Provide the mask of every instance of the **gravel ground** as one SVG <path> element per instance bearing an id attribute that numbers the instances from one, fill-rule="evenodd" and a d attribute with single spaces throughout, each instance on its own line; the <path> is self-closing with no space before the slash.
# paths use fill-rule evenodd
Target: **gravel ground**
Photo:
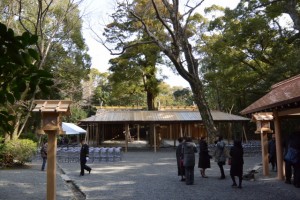
<path id="1" fill-rule="evenodd" d="M 177 175 L 177 169 L 174 149 L 165 150 L 161 149 L 156 153 L 148 151 L 135 151 L 124 153 L 122 161 L 106 162 L 100 162 L 88 163 L 92 168 L 92 172 L 83 176 L 79 176 L 80 167 L 80 163 L 59 163 L 57 173 L 57 200 L 74 199 L 120 200 L 124 199 L 137 200 L 183 200 L 203 199 L 218 200 L 235 199 L 235 198 L 248 200 L 255 199 L 265 200 L 274 199 L 278 200 L 285 199 L 300 199 L 300 189 L 277 180 L 275 172 L 271 172 L 270 177 L 263 177 L 259 169 L 256 175 L 256 180 L 248 181 L 243 181 L 243 189 L 231 188 L 232 181 L 229 176 L 229 165 L 225 166 L 226 180 L 219 180 L 220 173 L 218 167 L 215 162 L 211 159 L 211 167 L 206 173 L 209 178 L 202 178 L 196 164 L 195 171 L 195 185 L 185 185 Z M 32 199 L 37 200 L 42 199 L 46 199 L 46 173 L 40 171 L 41 161 L 34 161 L 33 163 L 29 163 L 27 168 L 23 169 L 0 170 L 0 199 Z M 261 156 L 257 154 L 245 157 L 244 172 L 248 171 L 261 164 Z M 67 183 L 61 178 L 61 174 L 67 175 L 72 181 Z"/>

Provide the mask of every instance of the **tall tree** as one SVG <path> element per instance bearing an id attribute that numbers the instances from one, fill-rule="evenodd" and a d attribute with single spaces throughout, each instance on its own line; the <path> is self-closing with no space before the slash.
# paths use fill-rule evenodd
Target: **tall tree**
<path id="1" fill-rule="evenodd" d="M 265 94 L 272 84 L 300 73 L 298 56 L 299 54 L 299 43 L 297 31 L 297 26 L 292 27 L 287 23 L 282 23 L 283 13 L 288 13 L 295 8 L 289 5 L 296 1 L 242 1 L 235 10 L 223 10 L 225 15 L 216 19 L 210 23 L 214 34 L 207 36 L 205 46 L 199 46 L 201 52 L 206 52 L 205 58 L 203 64 L 203 72 L 207 81 L 207 91 L 211 102 L 214 106 L 227 111 L 232 110 L 237 113 L 251 103 Z"/>
<path id="2" fill-rule="evenodd" d="M 194 15 L 194 11 L 202 4 L 203 0 L 191 6 L 189 1 L 184 5 L 184 9 L 180 9 L 180 2 L 177 0 L 170 1 L 166 0 L 156 1 L 158 0 L 152 0 L 146 2 L 142 1 L 143 5 L 141 7 L 141 1 L 123 1 L 123 4 L 127 12 L 127 20 L 123 23 L 124 26 L 132 20 L 140 22 L 134 27 L 137 30 L 142 30 L 146 32 L 150 40 L 147 41 L 147 43 L 155 44 L 168 58 L 182 77 L 189 82 L 197 105 L 207 131 L 211 136 L 215 136 L 217 134 L 217 130 L 214 124 L 209 107 L 206 101 L 204 87 L 199 72 L 199 61 L 195 52 L 194 45 L 197 40 L 201 40 L 202 33 L 197 30 L 195 24 L 196 22 L 200 24 L 203 23 L 203 18 L 198 14 Z M 136 37 L 132 41 L 133 35 L 128 38 L 123 38 L 124 34 L 119 34 L 119 44 L 127 44 L 122 48 L 125 49 L 145 43 L 145 41 L 138 40 Z M 155 18 L 155 26 L 151 23 Z M 125 39 L 129 39 L 130 42 L 124 42 Z M 180 14 L 180 10 L 184 10 L 186 11 Z"/>
<path id="3" fill-rule="evenodd" d="M 63 84 L 72 82 L 78 85 L 73 87 L 80 88 L 79 84 L 81 79 L 86 75 L 90 65 L 89 57 L 86 53 L 87 50 L 81 35 L 81 23 L 77 2 L 70 0 L 56 1 L 50 0 L 44 1 L 40 0 L 36 1 L 26 0 L 15 0 L 11 1 L 5 1 L 0 4 L 1 20 L 11 27 L 20 32 L 28 32 L 39 37 L 39 39 L 35 44 L 35 48 L 39 54 L 39 60 L 34 64 L 39 70 L 44 69 L 55 74 L 55 81 L 56 85 L 60 82 L 58 78 L 65 79 Z M 45 88 L 37 88 L 32 93 L 28 93 L 28 89 L 23 91 L 19 103 L 9 106 L 9 113 L 15 113 L 14 130 L 8 134 L 13 138 L 19 137 L 23 130 L 27 121 L 30 116 L 30 111 L 33 107 L 33 100 L 36 98 L 52 98 L 44 95 Z M 66 87 L 63 92 L 61 92 L 59 97 L 75 98 L 76 94 L 66 95 L 65 91 L 71 91 Z M 57 96 L 58 92 L 58 87 L 63 88 L 62 84 L 53 86 L 52 94 Z M 75 77 L 71 77 L 69 82 L 66 81 L 66 77 L 69 77 L 71 71 Z M 37 76 L 36 82 L 38 85 L 41 80 Z M 67 66 L 67 72 L 62 68 Z"/>
<path id="4" fill-rule="evenodd" d="M 126 22 L 129 16 L 123 4 L 121 2 L 118 6 L 118 12 L 112 14 L 112 23 L 108 24 L 105 30 L 104 35 L 109 43 L 115 43 L 118 49 L 123 49 L 120 56 L 110 60 L 110 64 L 112 65 L 109 70 L 112 72 L 110 79 L 112 82 L 113 90 L 119 90 L 120 92 L 131 96 L 138 91 L 144 90 L 146 93 L 147 104 L 148 110 L 154 110 L 155 106 L 154 102 L 156 97 L 158 94 L 158 86 L 160 81 L 156 76 L 158 71 L 156 65 L 161 61 L 160 50 L 156 45 L 150 44 L 148 36 L 143 29 L 137 29 L 139 25 L 139 22 L 133 18 Z M 128 43 L 119 42 L 121 38 L 127 39 L 131 37 L 132 34 L 136 34 L 137 40 L 145 43 L 133 48 L 127 48 L 128 45 L 136 43 L 132 40 Z M 151 26 L 155 26 L 155 19 L 148 22 Z M 146 2 L 140 1 L 137 7 L 142 7 Z M 123 83 L 127 81 L 127 84 Z M 123 86 L 127 85 L 127 87 Z"/>
<path id="5" fill-rule="evenodd" d="M 130 95 L 130 96 L 135 95 L 137 91 L 146 91 L 147 104 L 148 110 L 154 110 L 155 106 L 154 101 L 157 96 L 159 91 L 158 89 L 159 81 L 156 75 L 156 64 L 159 57 L 159 51 L 156 46 L 143 44 L 137 47 L 128 49 L 120 56 L 116 58 L 110 60 L 111 67 L 108 69 L 113 73 L 109 76 L 113 87 L 113 90 L 118 91 L 119 94 L 126 93 Z"/>

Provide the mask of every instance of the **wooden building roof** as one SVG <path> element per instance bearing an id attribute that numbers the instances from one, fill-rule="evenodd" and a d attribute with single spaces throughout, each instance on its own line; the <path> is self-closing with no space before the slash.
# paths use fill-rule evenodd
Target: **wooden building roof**
<path id="1" fill-rule="evenodd" d="M 202 121 L 199 111 L 184 111 L 180 110 L 168 111 L 153 111 L 131 110 L 126 111 L 122 110 L 99 110 L 97 114 L 88 118 L 84 119 L 80 121 L 81 123 L 90 122 L 95 122 L 104 124 L 115 123 L 171 123 L 198 122 Z M 251 119 L 243 117 L 218 111 L 211 111 L 212 116 L 214 121 L 225 122 L 229 122 L 248 121 Z"/>
<path id="2" fill-rule="evenodd" d="M 300 108 L 300 75 L 298 75 L 273 85 L 268 93 L 264 96 L 256 101 L 240 112 L 240 113 L 244 115 L 253 113 L 258 112 L 266 112 L 274 110 L 272 109 L 276 109 L 279 111 Z"/>

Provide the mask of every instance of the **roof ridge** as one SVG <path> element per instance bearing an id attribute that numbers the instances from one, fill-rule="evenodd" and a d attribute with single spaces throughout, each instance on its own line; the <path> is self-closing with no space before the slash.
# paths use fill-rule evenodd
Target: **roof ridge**
<path id="1" fill-rule="evenodd" d="M 290 82 L 300 78 L 300 74 L 297 75 L 290 78 L 277 83 L 271 86 L 271 90 L 272 89 L 276 88 L 282 85 Z"/>

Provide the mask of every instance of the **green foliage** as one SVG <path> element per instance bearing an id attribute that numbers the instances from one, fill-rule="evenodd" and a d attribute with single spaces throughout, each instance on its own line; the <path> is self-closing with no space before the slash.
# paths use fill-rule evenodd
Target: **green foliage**
<path id="1" fill-rule="evenodd" d="M 1 109 L 0 116 L 0 132 L 3 133 L 13 131 L 12 122 L 15 118 L 15 115 L 11 114 L 6 108 L 8 104 L 13 104 L 21 99 L 21 95 L 26 89 L 29 93 L 33 93 L 38 86 L 45 92 L 47 91 L 47 87 L 54 83 L 49 79 L 52 78 L 51 74 L 43 70 L 39 70 L 35 64 L 35 62 L 39 60 L 39 54 L 31 46 L 37 43 L 38 37 L 27 32 L 25 32 L 20 36 L 16 36 L 13 30 L 0 23 L 0 55 L 1 53 L 0 62 L 0 105 Z"/>
<path id="2" fill-rule="evenodd" d="M 191 90 L 188 88 L 184 88 L 182 89 L 176 90 L 173 94 L 175 98 L 175 100 L 178 104 L 179 105 L 186 105 L 188 106 L 193 105 L 193 96 Z"/>
<path id="3" fill-rule="evenodd" d="M 35 142 L 38 142 L 37 134 L 30 132 L 26 132 L 22 134 L 19 138 L 20 139 L 27 139 L 31 140 Z"/>
<path id="4" fill-rule="evenodd" d="M 20 164 L 22 165 L 26 163 L 24 162 L 28 162 L 31 161 L 32 156 L 35 154 L 37 146 L 37 144 L 31 140 L 27 139 L 15 139 L 17 140 L 12 140 L 6 143 L 5 144 L 3 151 L 3 157 L 10 158 L 12 158 L 15 164 Z"/>
<path id="5" fill-rule="evenodd" d="M 151 110 L 155 109 L 154 102 L 159 93 L 159 84 L 161 81 L 156 77 L 157 73 L 156 65 L 162 61 L 160 53 L 161 51 L 157 45 L 149 42 L 151 39 L 147 33 L 141 28 L 141 23 L 137 21 L 134 17 L 128 15 L 128 11 L 126 11 L 125 4 L 120 3 L 118 6 L 119 10 L 112 14 L 113 23 L 109 24 L 105 30 L 104 35 L 106 37 L 106 41 L 115 45 L 117 49 L 122 51 L 121 55 L 115 58 L 110 60 L 111 67 L 108 69 L 112 72 L 109 78 L 112 88 L 112 95 L 115 100 L 119 100 L 118 105 L 130 104 L 135 105 L 140 105 L 145 103 L 141 99 L 145 97 L 148 109 Z M 145 14 L 143 10 L 145 6 L 150 6 L 150 2 L 146 1 L 138 1 L 134 7 L 135 11 L 140 12 L 147 18 L 146 22 L 153 30 L 162 31 L 157 27 L 158 22 L 155 16 L 154 8 L 148 10 Z M 133 48 L 127 48 L 126 46 L 130 45 L 133 44 Z M 133 38 L 132 36 L 136 34 L 140 36 Z M 120 43 L 120 39 L 126 41 Z"/>
<path id="6" fill-rule="evenodd" d="M 1 162 L 3 166 L 3 164 L 5 159 L 5 155 L 4 152 L 5 146 L 4 139 L 0 137 L 0 164 Z M 1 168 L 1 163 L 0 166 Z"/>
<path id="7" fill-rule="evenodd" d="M 206 91 L 206 95 L 211 108 L 226 111 L 232 111 L 232 113 L 237 113 L 262 96 L 268 91 L 272 84 L 288 78 L 300 73 L 299 62 L 299 43 L 299 36 L 294 28 L 283 25 L 278 17 L 287 11 L 294 8 L 287 5 L 283 6 L 283 1 L 271 2 L 255 0 L 245 4 L 242 1 L 237 8 L 233 10 L 226 9 L 224 15 L 211 22 L 210 27 L 212 31 L 210 36 L 205 37 L 205 46 L 198 45 L 198 50 L 203 53 L 202 73 L 204 74 Z"/>
<path id="8" fill-rule="evenodd" d="M 18 3 L 14 1 L 5 1 L 0 3 L 0 21 L 13 29 L 15 33 L 22 34 L 16 37 L 19 43 L 29 49 L 22 49 L 17 53 L 12 54 L 14 59 L 5 66 L 14 73 L 12 78 L 7 73 L 3 76 L 1 68 L 0 83 L 3 83 L 1 79 L 4 77 L 15 83 L 6 87 L 8 91 L 3 99 L 0 92 L 0 99 L 8 103 L 3 106 L 0 104 L 1 109 L 0 118 L 0 129 L 5 129 L 0 133 L 10 134 L 12 139 L 19 137 L 26 128 L 30 127 L 25 125 L 29 119 L 28 113 L 32 108 L 32 101 L 35 99 L 69 99 L 73 101 L 78 101 L 82 99 L 81 80 L 86 79 L 91 64 L 89 55 L 87 53 L 88 50 L 84 42 L 82 35 L 82 22 L 77 2 L 65 0 L 57 1 L 38 1 L 32 4 L 32 1 L 22 0 Z M 8 49 L 7 53 L 14 51 L 18 52 L 19 44 L 15 47 Z M 2 59 L 2 47 L 7 47 L 0 45 L 0 54 Z M 11 29 L 8 29 L 10 38 L 12 38 Z M 6 43 L 12 46 L 12 42 Z M 15 12 L 19 10 L 23 12 Z M 25 30 L 26 32 L 22 35 Z M 31 124 L 36 125 L 36 123 Z"/>
<path id="9" fill-rule="evenodd" d="M 72 115 L 63 117 L 63 121 L 71 122 L 73 123 L 77 123 L 79 120 L 84 119 L 88 117 L 88 111 L 85 110 L 79 106 L 75 105 L 71 105 L 70 112 L 71 110 L 71 114 Z"/>

